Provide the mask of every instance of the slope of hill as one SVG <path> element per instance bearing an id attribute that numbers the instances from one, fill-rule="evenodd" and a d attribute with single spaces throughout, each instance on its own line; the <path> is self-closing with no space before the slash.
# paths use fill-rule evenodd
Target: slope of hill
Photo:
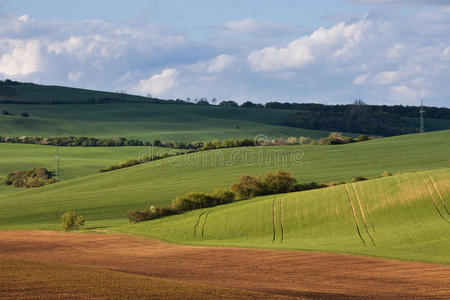
<path id="1" fill-rule="evenodd" d="M 257 135 L 263 134 L 271 138 L 295 136 L 295 137 L 306 136 L 316 138 L 329 136 L 327 131 L 310 130 L 281 126 L 283 118 L 291 112 L 284 110 L 240 108 L 199 105 L 132 103 L 109 103 L 107 104 L 37 105 L 25 104 L 0 104 L 0 111 L 4 110 L 13 115 L 0 115 L 0 136 L 21 136 L 25 135 L 48 136 L 85 136 L 110 137 L 121 136 L 134 139 L 149 140 L 159 139 L 165 141 L 181 141 L 186 142 L 233 138 L 252 138 Z M 23 112 L 27 112 L 30 116 L 26 118 L 19 116 Z"/>
<path id="2" fill-rule="evenodd" d="M 181 156 L 106 173 L 82 177 L 43 187 L 29 190 L 8 188 L 6 193 L 0 196 L 2 206 L 3 216 L 0 220 L 0 228 L 59 228 L 59 219 L 61 212 L 72 209 L 80 211 L 87 219 L 86 227 L 112 226 L 126 223 L 125 212 L 131 209 L 140 209 L 153 205 L 168 205 L 176 197 L 192 191 L 210 192 L 215 188 L 225 188 L 245 174 L 258 175 L 278 169 L 283 169 L 290 172 L 302 183 L 311 181 L 326 182 L 343 180 L 349 181 L 356 176 L 376 177 L 384 171 L 392 172 L 444 168 L 448 163 L 448 149 L 450 149 L 450 130 L 432 133 L 408 135 L 352 144 L 327 146 L 297 146 L 240 148 L 209 151 Z"/>
<path id="3" fill-rule="evenodd" d="M 299 249 L 346 252 L 411 260 L 421 260 L 430 262 L 450 264 L 450 168 L 389 177 L 317 190 L 262 197 L 207 209 L 197 210 L 184 214 L 126 226 L 116 230 L 154 237 L 172 242 L 193 244 L 268 248 Z"/>
<path id="4" fill-rule="evenodd" d="M 45 104 L 56 103 L 75 103 L 79 104 L 84 103 L 91 103 L 96 101 L 113 102 L 149 102 L 162 101 L 158 99 L 120 93 L 116 93 L 68 87 L 60 86 L 42 85 L 29 83 L 11 82 L 1 82 L 0 87 L 0 102 L 31 103 Z"/>

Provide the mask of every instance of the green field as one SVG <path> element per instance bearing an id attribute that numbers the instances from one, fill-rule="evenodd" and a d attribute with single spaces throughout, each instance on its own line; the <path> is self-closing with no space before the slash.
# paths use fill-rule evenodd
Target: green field
<path id="1" fill-rule="evenodd" d="M 61 181 L 94 174 L 98 173 L 101 168 L 130 159 L 137 159 L 148 154 L 157 154 L 169 152 L 185 151 L 165 148 L 140 146 L 135 146 L 131 147 L 58 147 L 59 165 L 59 180 Z M 11 191 L 3 183 L 3 178 L 9 173 L 19 170 L 24 170 L 36 168 L 46 168 L 54 172 L 56 167 L 56 147 L 49 146 L 14 144 L 0 144 L 0 179 L 2 182 L 0 185 L 0 191 Z"/>
<path id="2" fill-rule="evenodd" d="M 303 129 L 281 126 L 281 122 L 284 117 L 293 112 L 286 110 L 235 108 L 214 106 L 168 104 L 129 103 L 116 103 L 110 104 L 33 105 L 29 104 L 0 104 L 0 110 L 6 110 L 13 115 L 0 115 L 0 136 L 22 136 L 26 135 L 45 136 L 79 136 L 112 137 L 118 136 L 149 141 L 160 139 L 164 141 L 181 141 L 186 142 L 233 138 L 252 138 L 259 134 L 263 134 L 271 138 L 296 136 L 294 137 L 307 136 L 314 138 L 327 137 L 329 132 Z M 31 116 L 27 118 L 19 116 L 23 112 L 28 112 Z"/>
<path id="3" fill-rule="evenodd" d="M 77 177 L 76 165 L 72 174 L 65 175 L 76 178 L 40 188 L 30 189 L 3 187 L 0 199 L 3 214 L 0 220 L 0 229 L 60 229 L 59 218 L 62 211 L 77 210 L 87 218 L 87 228 L 117 226 L 126 224 L 125 212 L 131 209 L 140 209 L 153 205 L 168 205 L 177 196 L 194 191 L 210 192 L 215 188 L 225 188 L 245 174 L 258 175 L 278 169 L 283 169 L 292 173 L 300 183 L 310 182 L 349 181 L 356 176 L 376 177 L 384 171 L 396 172 L 445 168 L 448 164 L 450 144 L 450 131 L 401 136 L 352 144 L 324 146 L 312 146 L 255 147 L 215 150 L 181 156 L 106 173 Z M 52 147 L 24 145 L 14 145 L 26 149 L 37 149 L 41 147 L 52 151 Z M 89 148 L 93 153 L 104 148 Z M 62 155 L 61 165 L 66 164 Z M 87 148 L 79 148 L 81 152 Z"/>
<path id="4" fill-rule="evenodd" d="M 285 194 L 276 196 L 267 196 L 216 207 L 194 211 L 184 214 L 117 228 L 116 230 L 157 238 L 172 242 L 207 245 L 333 251 L 379 256 L 401 259 L 450 264 L 450 212 L 450 168 L 388 177 L 347 185 L 352 204 L 351 205 L 344 185 L 318 190 Z M 361 235 L 360 239 L 356 225 Z"/>

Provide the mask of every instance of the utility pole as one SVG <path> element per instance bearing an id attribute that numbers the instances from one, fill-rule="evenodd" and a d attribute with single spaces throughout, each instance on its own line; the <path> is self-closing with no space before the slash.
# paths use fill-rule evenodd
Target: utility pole
<path id="1" fill-rule="evenodd" d="M 56 163 L 56 167 L 55 178 L 56 182 L 58 182 L 59 168 L 59 160 L 58 149 L 58 145 L 56 145 L 56 151 L 55 155 Z"/>
<path id="2" fill-rule="evenodd" d="M 421 98 L 421 104 L 419 114 L 420 112 L 420 133 L 424 133 L 424 116 L 425 110 L 423 108 L 423 101 Z"/>

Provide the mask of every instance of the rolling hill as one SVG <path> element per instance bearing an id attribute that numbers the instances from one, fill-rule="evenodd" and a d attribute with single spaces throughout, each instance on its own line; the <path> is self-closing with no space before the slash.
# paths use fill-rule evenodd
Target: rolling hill
<path id="1" fill-rule="evenodd" d="M 59 219 L 61 212 L 69 210 L 79 210 L 86 218 L 88 228 L 114 226 L 126 224 L 125 212 L 131 209 L 139 209 L 153 205 L 168 205 L 175 197 L 194 191 L 210 192 L 215 188 L 225 188 L 245 174 L 258 175 L 278 169 L 283 169 L 292 173 L 300 183 L 311 182 L 349 181 L 356 176 L 376 177 L 385 171 L 396 172 L 445 168 L 448 164 L 448 150 L 450 146 L 450 131 L 400 136 L 352 144 L 323 146 L 319 145 L 238 148 L 207 151 L 144 164 L 111 172 L 80 177 L 36 189 L 2 188 L 1 201 L 3 216 L 0 220 L 0 229 L 22 228 L 31 229 L 59 229 Z M 17 145 L 25 148 L 31 145 Z M 64 166 L 64 157 L 60 162 Z M 82 158 L 78 163 L 83 164 Z M 78 173 L 74 167 L 73 172 Z"/>
<path id="2" fill-rule="evenodd" d="M 388 257 L 392 258 L 450 264 L 450 242 L 450 169 L 412 173 L 338 186 L 317 190 L 262 197 L 206 209 L 196 210 L 184 214 L 117 228 L 120 231 L 148 236 L 172 242 L 204 245 L 333 251 Z"/>

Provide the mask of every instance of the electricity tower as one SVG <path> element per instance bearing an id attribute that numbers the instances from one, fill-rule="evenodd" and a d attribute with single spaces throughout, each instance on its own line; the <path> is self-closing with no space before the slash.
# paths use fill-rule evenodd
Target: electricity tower
<path id="1" fill-rule="evenodd" d="M 56 165 L 55 180 L 57 182 L 58 182 L 59 168 L 59 160 L 58 145 L 56 145 L 56 151 L 55 155 Z"/>
<path id="2" fill-rule="evenodd" d="M 420 112 L 420 133 L 423 133 L 424 131 L 424 116 L 425 110 L 423 108 L 423 101 L 421 98 L 421 104 L 419 114 Z"/>

